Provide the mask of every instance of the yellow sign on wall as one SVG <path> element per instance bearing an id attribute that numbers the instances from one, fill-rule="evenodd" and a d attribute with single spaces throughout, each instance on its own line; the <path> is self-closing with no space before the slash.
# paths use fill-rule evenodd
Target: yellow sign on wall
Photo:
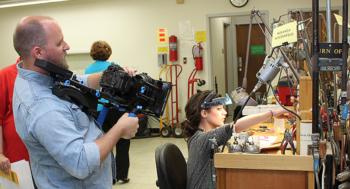
<path id="1" fill-rule="evenodd" d="M 273 30 L 272 41 L 272 47 L 275 47 L 280 46 L 287 43 L 289 44 L 292 43 L 297 42 L 297 22 L 295 21 L 288 23 L 278 27 Z"/>
<path id="2" fill-rule="evenodd" d="M 160 54 L 164 54 L 168 53 L 169 49 L 167 46 L 162 46 L 164 47 L 158 47 L 157 49 L 157 53 Z"/>
<path id="3" fill-rule="evenodd" d="M 195 41 L 198 43 L 207 41 L 206 40 L 206 32 L 204 31 L 196 31 L 195 34 Z"/>

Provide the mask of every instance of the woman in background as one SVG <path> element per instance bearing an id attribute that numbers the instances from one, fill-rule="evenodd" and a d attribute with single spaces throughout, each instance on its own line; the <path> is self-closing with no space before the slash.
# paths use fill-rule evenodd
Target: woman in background
<path id="1" fill-rule="evenodd" d="M 87 67 L 84 74 L 90 74 L 104 71 L 113 63 L 108 61 L 108 60 L 112 53 L 112 49 L 108 43 L 104 41 L 95 41 L 92 45 L 90 52 L 90 56 L 93 58 L 94 62 Z M 130 164 L 129 160 L 129 156 L 130 140 L 128 139 L 120 139 L 116 145 L 116 155 L 115 160 L 117 169 L 116 174 L 116 179 L 113 179 L 113 184 L 121 180 L 121 183 L 125 183 L 129 182 L 128 173 L 129 168 Z M 123 113 L 115 109 L 117 108 L 110 108 L 106 117 L 105 121 L 103 122 L 102 129 L 106 133 L 117 121 L 121 117 Z M 97 111 L 100 112 L 103 108 L 102 104 L 98 104 Z M 107 101 L 101 98 L 100 102 L 105 102 Z"/>
<path id="2" fill-rule="evenodd" d="M 90 50 L 90 55 L 94 61 L 93 63 L 88 66 L 85 70 L 85 74 L 90 74 L 94 73 L 101 72 L 105 71 L 112 63 L 108 61 L 107 61 L 111 55 L 112 54 L 112 50 L 110 46 L 107 42 L 103 41 L 97 41 L 93 43 Z"/>

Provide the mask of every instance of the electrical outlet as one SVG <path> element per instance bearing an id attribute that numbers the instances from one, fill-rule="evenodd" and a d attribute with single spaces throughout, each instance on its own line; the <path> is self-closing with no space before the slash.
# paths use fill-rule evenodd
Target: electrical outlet
<path id="1" fill-rule="evenodd" d="M 183 57 L 183 64 L 187 64 L 187 57 Z"/>

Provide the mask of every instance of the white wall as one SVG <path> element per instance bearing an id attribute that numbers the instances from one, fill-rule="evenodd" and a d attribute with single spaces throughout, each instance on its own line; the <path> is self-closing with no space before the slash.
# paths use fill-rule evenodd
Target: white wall
<path id="1" fill-rule="evenodd" d="M 72 1 L 40 5 L 0 9 L 0 42 L 2 47 L 0 53 L 0 68 L 13 63 L 17 57 L 12 45 L 12 35 L 16 24 L 21 17 L 28 15 L 47 15 L 53 17 L 60 23 L 66 40 L 70 44 L 72 52 L 87 52 L 92 42 L 96 40 L 106 40 L 111 44 L 113 51 L 111 59 L 118 62 L 122 65 L 126 65 L 134 67 L 141 72 L 147 72 L 153 77 L 158 77 L 158 72 L 156 48 L 156 29 L 160 27 L 168 28 L 169 34 L 179 35 L 179 22 L 189 21 L 194 31 L 207 30 L 207 21 L 208 15 L 237 12 L 248 12 L 253 8 L 269 11 L 269 19 L 276 18 L 290 9 L 297 8 L 311 8 L 311 0 L 296 0 L 292 1 L 288 0 L 250 0 L 247 6 L 242 8 L 235 8 L 231 6 L 228 0 L 185 0 L 185 4 L 176 4 L 176 0 L 70 0 Z M 187 98 L 187 79 L 193 67 L 193 61 L 191 57 L 188 57 L 188 63 L 183 66 L 184 70 L 181 76 L 180 85 L 180 107 L 184 108 Z M 190 41 L 186 43 L 180 37 L 180 55 L 179 59 L 182 60 L 182 55 L 189 56 L 190 54 L 192 45 Z M 207 53 L 208 47 L 204 46 L 206 51 L 205 58 L 204 71 L 198 74 L 200 77 L 208 81 L 209 77 L 209 69 Z M 332 6 L 341 6 L 341 0 L 332 1 Z M 211 86 L 210 82 L 203 88 Z"/>

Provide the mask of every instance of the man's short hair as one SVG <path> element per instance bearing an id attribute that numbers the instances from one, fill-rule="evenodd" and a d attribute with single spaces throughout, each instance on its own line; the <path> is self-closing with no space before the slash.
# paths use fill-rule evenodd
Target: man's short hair
<path id="1" fill-rule="evenodd" d="M 90 56 L 95 60 L 106 61 L 110 56 L 112 54 L 112 50 L 110 46 L 107 42 L 103 41 L 96 41 L 96 43 L 95 41 L 91 47 L 90 54 Z"/>
<path id="2" fill-rule="evenodd" d="M 18 54 L 22 57 L 27 57 L 30 55 L 30 51 L 32 47 L 37 46 L 43 47 L 47 43 L 45 30 L 41 22 L 41 20 L 46 19 L 52 19 L 48 17 L 34 17 L 32 18 L 28 18 L 28 20 L 27 21 L 23 21 L 23 23 L 20 22 L 17 26 L 15 32 L 13 36 L 13 41 L 14 47 Z"/>

